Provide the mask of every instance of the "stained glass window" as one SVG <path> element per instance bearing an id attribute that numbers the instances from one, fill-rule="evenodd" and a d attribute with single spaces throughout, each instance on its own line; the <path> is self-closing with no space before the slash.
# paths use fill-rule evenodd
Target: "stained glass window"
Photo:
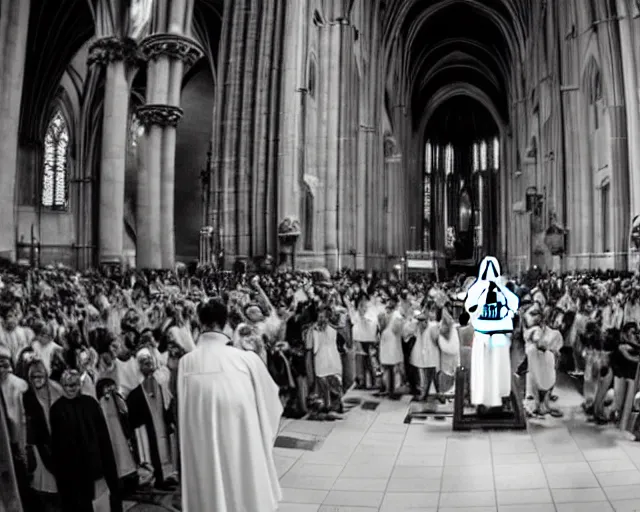
<path id="1" fill-rule="evenodd" d="M 487 164 L 488 150 L 486 141 L 482 141 L 480 145 L 480 170 L 486 170 L 488 166 Z"/>
<path id="2" fill-rule="evenodd" d="M 55 209 L 67 209 L 68 203 L 67 166 L 69 139 L 69 132 L 67 124 L 61 112 L 57 110 L 53 116 L 48 126 L 44 142 L 44 168 L 42 188 L 42 206 Z"/>
<path id="3" fill-rule="evenodd" d="M 429 175 L 432 171 L 432 147 L 430 142 L 426 142 L 425 153 L 425 172 Z"/>
<path id="4" fill-rule="evenodd" d="M 479 144 L 474 142 L 472 150 L 473 156 L 473 172 L 475 172 L 479 171 L 480 163 L 480 153 Z"/>
<path id="5" fill-rule="evenodd" d="M 448 144 L 445 149 L 445 173 L 448 175 L 453 173 L 454 167 L 454 152 L 452 144 Z"/>
<path id="6" fill-rule="evenodd" d="M 499 140 L 496 136 L 493 141 L 493 169 L 498 170 L 500 166 L 500 147 Z"/>

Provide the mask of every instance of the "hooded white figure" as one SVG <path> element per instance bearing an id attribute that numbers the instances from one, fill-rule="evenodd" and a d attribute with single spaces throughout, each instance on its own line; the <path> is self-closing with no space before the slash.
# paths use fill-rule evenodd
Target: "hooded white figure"
<path id="1" fill-rule="evenodd" d="M 513 317 L 519 306 L 519 298 L 504 285 L 500 273 L 499 261 L 493 257 L 485 257 L 481 263 L 478 277 L 468 290 L 465 300 L 465 308 L 469 314 L 475 331 L 471 355 L 471 403 L 478 406 L 493 407 L 502 406 L 502 398 L 511 395 L 511 385 L 510 336 L 513 330 Z"/>

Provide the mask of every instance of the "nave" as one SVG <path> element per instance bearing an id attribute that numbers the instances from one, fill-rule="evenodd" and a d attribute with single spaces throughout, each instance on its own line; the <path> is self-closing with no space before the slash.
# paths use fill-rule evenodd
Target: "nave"
<path id="1" fill-rule="evenodd" d="M 284 498 L 280 512 L 492 512 L 533 512 L 606 511 L 631 512 L 640 508 L 640 447 L 627 435 L 612 427 L 599 427 L 586 422 L 580 404 L 582 399 L 568 379 L 558 389 L 560 409 L 565 413 L 562 419 L 529 420 L 527 432 L 452 432 L 450 420 L 429 419 L 423 424 L 402 424 L 409 406 L 407 397 L 399 402 L 383 400 L 375 411 L 365 411 L 358 407 L 347 413 L 343 421 L 329 424 L 294 420 L 284 422 L 280 434 L 304 439 L 321 438 L 323 444 L 315 451 L 276 448 L 276 457 Z"/>
<path id="2" fill-rule="evenodd" d="M 566 377 L 558 389 L 560 408 L 565 414 L 563 419 L 530 420 L 526 432 L 452 432 L 450 418 L 445 420 L 429 419 L 422 423 L 403 424 L 410 406 L 408 395 L 401 401 L 378 399 L 363 391 L 351 391 L 346 398 L 380 402 L 373 412 L 356 405 L 340 422 L 318 422 L 301 419 L 282 419 L 279 438 L 298 440 L 298 445 L 315 445 L 313 450 L 275 447 L 275 460 L 284 496 L 279 512 L 592 512 L 631 512 L 640 508 L 640 446 L 631 440 L 631 436 L 611 427 L 600 427 L 586 421 L 580 405 L 582 398 L 574 389 L 573 382 Z M 171 499 L 166 496 L 156 501 L 165 505 L 152 510 L 147 503 L 125 502 L 125 510 L 132 512 L 174 510 Z"/>

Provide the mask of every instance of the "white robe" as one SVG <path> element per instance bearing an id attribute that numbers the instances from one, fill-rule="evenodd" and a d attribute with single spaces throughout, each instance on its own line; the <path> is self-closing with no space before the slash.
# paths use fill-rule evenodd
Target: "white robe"
<path id="1" fill-rule="evenodd" d="M 502 398 L 511 395 L 511 369 L 510 352 L 511 334 L 505 332 L 512 324 L 513 314 L 518 310 L 519 298 L 500 283 L 500 269 L 498 261 L 492 257 L 485 257 L 481 264 L 478 278 L 469 289 L 465 301 L 465 308 L 470 315 L 472 324 L 475 329 L 471 353 L 471 403 L 475 405 L 483 405 L 487 407 L 497 407 L 502 405 Z M 508 310 L 509 315 L 494 323 L 498 326 L 495 331 L 503 331 L 491 333 L 480 332 L 477 325 L 482 325 L 482 329 L 489 327 L 490 322 L 480 319 L 487 299 L 488 288 L 490 281 L 499 284 L 497 294 L 501 296 Z"/>
<path id="2" fill-rule="evenodd" d="M 282 496 L 273 456 L 273 447 L 283 409 L 279 397 L 279 390 L 258 355 L 227 346 L 228 338 L 215 333 L 202 333 L 195 350 L 181 358 L 178 373 L 178 399 L 182 481 L 182 512 L 275 512 Z"/>
<path id="3" fill-rule="evenodd" d="M 475 331 L 471 354 L 471 403 L 475 405 L 483 405 L 487 407 L 497 407 L 502 405 L 502 397 L 508 397 L 511 392 L 511 379 L 510 340 L 508 336 L 504 334 L 488 335 Z M 497 341 L 501 344 L 498 346 L 492 345 Z"/>

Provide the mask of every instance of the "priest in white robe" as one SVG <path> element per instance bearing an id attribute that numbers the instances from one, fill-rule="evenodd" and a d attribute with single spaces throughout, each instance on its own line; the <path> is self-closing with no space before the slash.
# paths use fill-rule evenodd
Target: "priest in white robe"
<path id="1" fill-rule="evenodd" d="M 509 396 L 511 392 L 510 336 L 513 330 L 513 317 L 519 306 L 519 298 L 502 283 L 499 261 L 492 257 L 485 257 L 480 266 L 479 276 L 469 289 L 465 301 L 465 308 L 469 314 L 475 331 L 471 355 L 471 403 L 476 406 L 499 407 L 503 405 L 502 399 Z"/>
<path id="2" fill-rule="evenodd" d="M 215 299 L 201 306 L 198 312 L 202 330 L 197 347 L 180 360 L 178 374 L 178 406 L 182 479 L 182 512 L 275 512 L 282 497 L 273 455 L 273 448 L 283 408 L 279 398 L 279 390 L 259 356 L 233 347 L 231 341 L 223 332 L 227 318 L 227 308 L 222 301 Z"/>

